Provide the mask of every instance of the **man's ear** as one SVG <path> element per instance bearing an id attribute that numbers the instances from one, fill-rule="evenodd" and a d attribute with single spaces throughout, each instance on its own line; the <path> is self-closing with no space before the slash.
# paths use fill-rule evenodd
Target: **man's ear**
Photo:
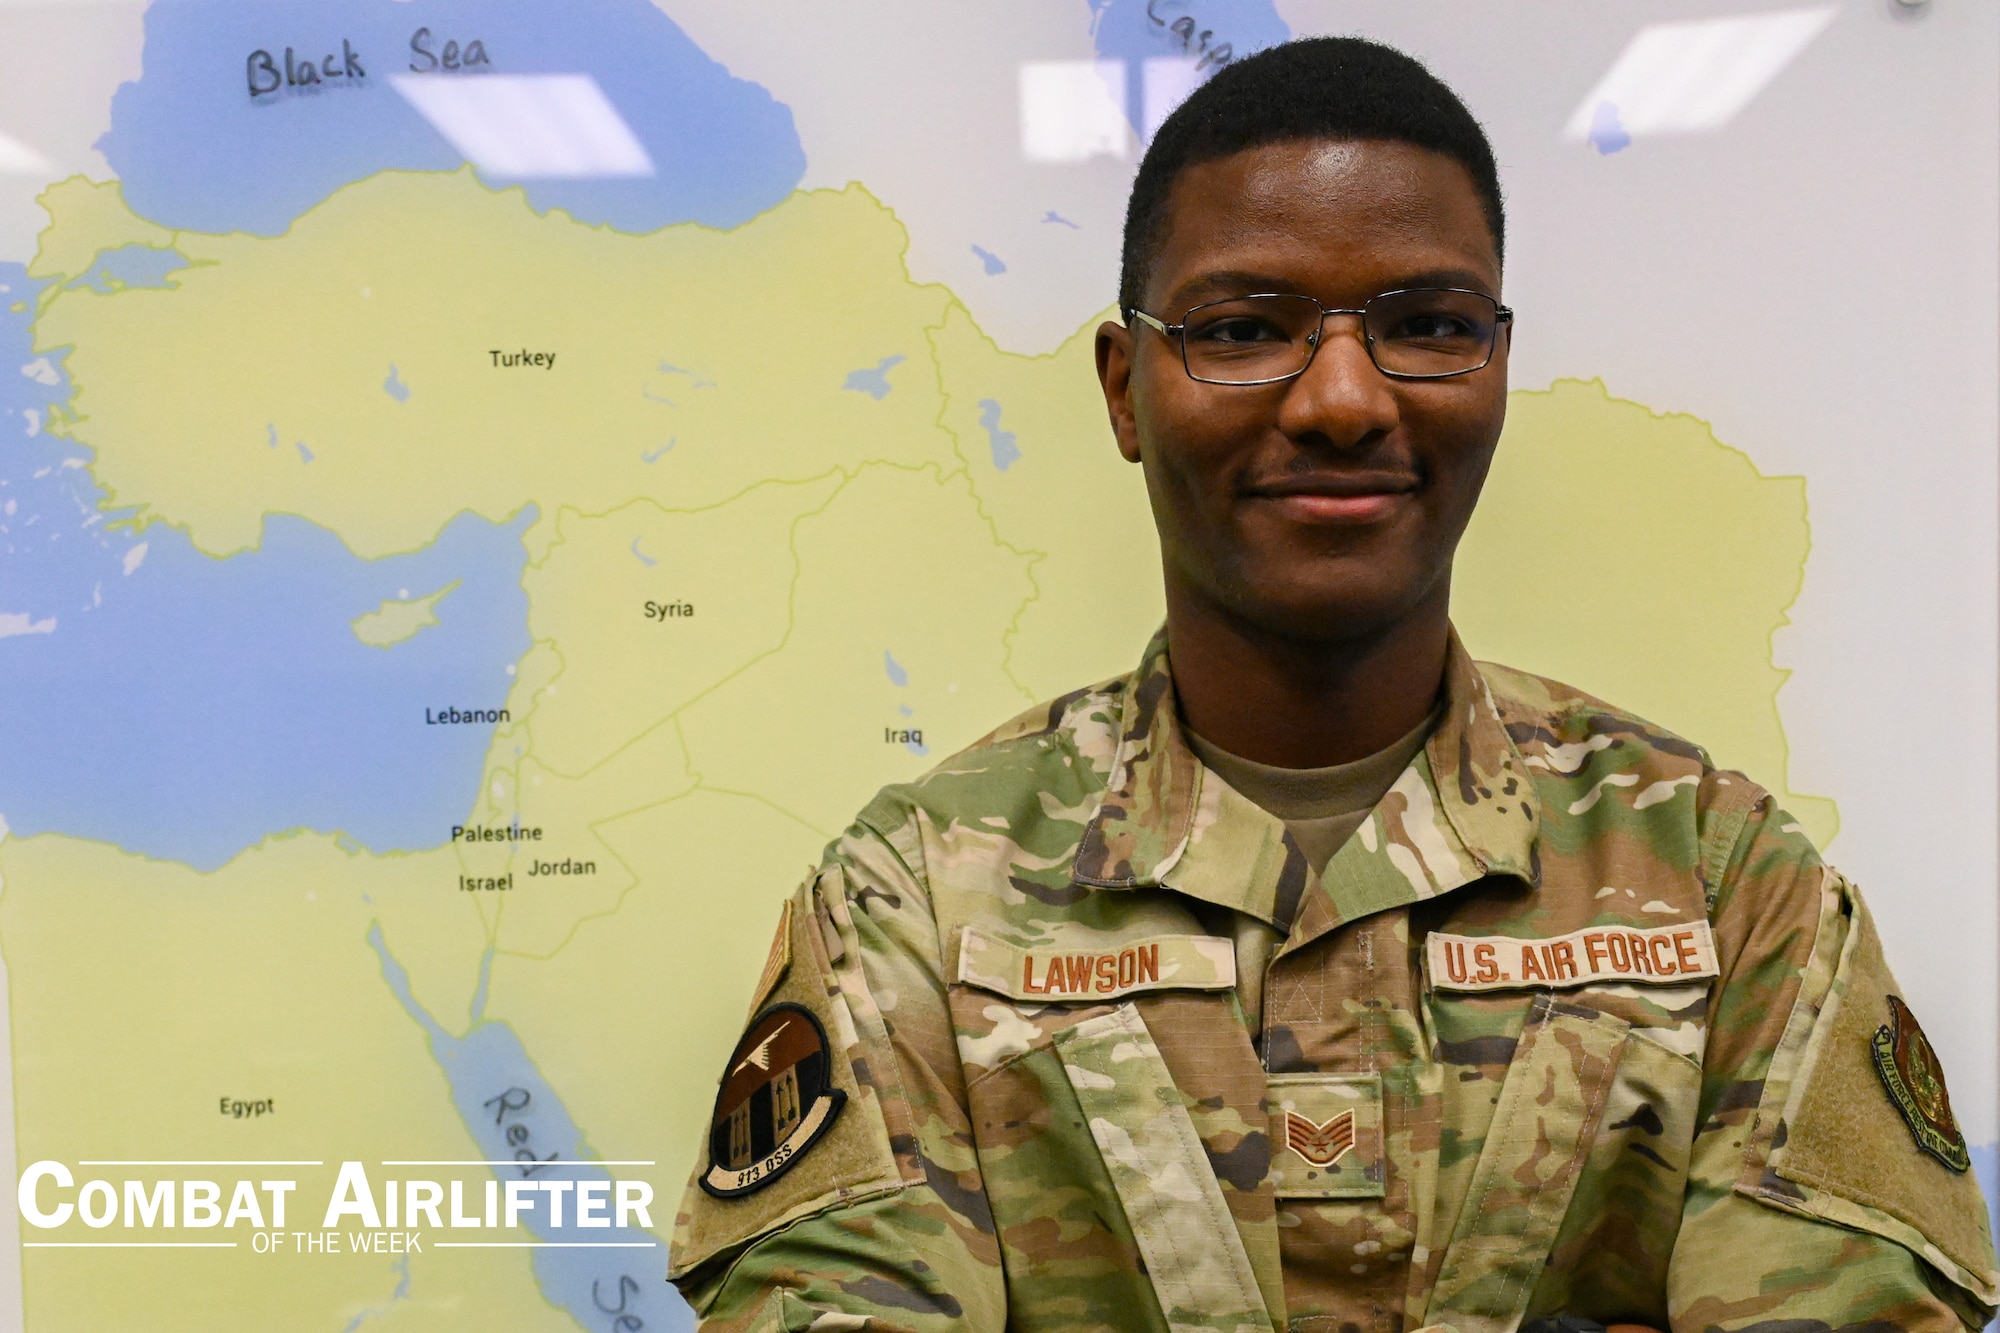
<path id="1" fill-rule="evenodd" d="M 1097 329 L 1095 341 L 1096 366 L 1119 453 L 1129 462 L 1138 463 L 1140 459 L 1138 436 L 1130 398 L 1134 346 L 1130 328 L 1114 321 L 1106 321 Z"/>

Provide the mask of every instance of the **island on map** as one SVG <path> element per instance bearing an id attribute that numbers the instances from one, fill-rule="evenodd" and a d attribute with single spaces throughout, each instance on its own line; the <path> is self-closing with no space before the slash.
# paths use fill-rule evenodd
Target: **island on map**
<path id="1" fill-rule="evenodd" d="M 426 596 L 410 598 L 406 591 L 391 599 L 384 599 L 375 611 L 365 613 L 350 623 L 357 640 L 374 647 L 387 648 L 405 641 L 424 629 L 438 623 L 434 608 L 448 595 L 460 585 L 456 581 Z"/>

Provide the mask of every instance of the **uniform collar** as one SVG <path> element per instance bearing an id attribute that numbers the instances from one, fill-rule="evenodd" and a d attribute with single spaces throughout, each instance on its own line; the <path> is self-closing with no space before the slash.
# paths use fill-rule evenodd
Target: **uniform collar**
<path id="1" fill-rule="evenodd" d="M 1538 880 L 1539 806 L 1523 763 L 1498 713 L 1487 683 L 1454 632 L 1450 638 L 1441 719 L 1424 748 L 1321 877 L 1311 876 L 1277 820 L 1234 792 L 1201 764 L 1188 745 L 1178 717 L 1164 631 L 1154 637 L 1125 690 L 1118 720 L 1118 743 L 1104 796 L 1080 840 L 1072 877 L 1080 884 L 1109 889 L 1160 886 L 1268 920 L 1297 913 L 1294 943 L 1366 913 L 1440 894 L 1491 873 Z"/>

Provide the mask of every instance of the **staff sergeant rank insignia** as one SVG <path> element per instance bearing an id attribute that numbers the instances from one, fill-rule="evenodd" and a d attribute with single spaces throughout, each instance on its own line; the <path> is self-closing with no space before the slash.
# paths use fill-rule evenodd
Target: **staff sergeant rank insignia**
<path id="1" fill-rule="evenodd" d="M 1349 1109 L 1321 1124 L 1295 1112 L 1285 1111 L 1284 1118 L 1287 1146 L 1313 1165 L 1323 1167 L 1336 1163 L 1354 1146 L 1356 1134 L 1354 1113 Z"/>
<path id="2" fill-rule="evenodd" d="M 830 1053 L 823 1026 L 807 1009 L 793 1003 L 780 1003 L 760 1013 L 730 1056 L 712 1117 L 709 1168 L 700 1179 L 701 1188 L 716 1198 L 738 1198 L 771 1183 L 799 1160 L 838 1118 L 847 1094 L 831 1086 Z"/>
<path id="3" fill-rule="evenodd" d="M 1952 1113 L 1940 1063 L 1912 1014 L 1897 996 L 1888 995 L 1892 1021 L 1879 1027 L 1872 1038 L 1873 1056 L 1877 1072 L 1920 1147 L 1956 1172 L 1965 1173 L 1970 1165 L 1967 1145 Z"/>

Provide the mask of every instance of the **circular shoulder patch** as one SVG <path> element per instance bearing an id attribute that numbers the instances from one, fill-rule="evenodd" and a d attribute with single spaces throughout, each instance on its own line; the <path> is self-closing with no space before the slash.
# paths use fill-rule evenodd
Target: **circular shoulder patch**
<path id="1" fill-rule="evenodd" d="M 712 1117 L 709 1167 L 699 1180 L 702 1188 L 715 1198 L 738 1198 L 768 1185 L 797 1163 L 834 1123 L 844 1105 L 847 1095 L 832 1086 L 829 1045 L 822 1025 L 811 1012 L 795 1003 L 780 1003 L 760 1012 L 729 1058 Z"/>
<path id="2" fill-rule="evenodd" d="M 1952 1113 L 1940 1061 L 1907 1006 L 1896 996 L 1889 995 L 1891 1022 L 1878 1028 L 1872 1039 L 1874 1063 L 1887 1091 L 1907 1123 L 1919 1147 L 1956 1172 L 1964 1173 L 1970 1166 L 1968 1148 Z"/>

